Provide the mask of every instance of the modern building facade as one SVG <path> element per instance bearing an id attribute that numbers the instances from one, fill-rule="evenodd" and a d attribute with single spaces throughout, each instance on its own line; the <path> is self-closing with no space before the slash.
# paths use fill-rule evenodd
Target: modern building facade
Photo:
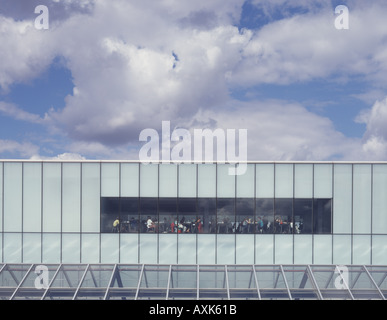
<path id="1" fill-rule="evenodd" d="M 244 175 L 228 175 L 228 169 L 235 164 L 147 164 L 123 161 L 16 161 L 5 160 L 0 163 L 0 255 L 2 263 L 127 264 L 184 264 L 257 265 L 270 264 L 387 265 L 387 163 L 305 162 L 250 162 Z"/>

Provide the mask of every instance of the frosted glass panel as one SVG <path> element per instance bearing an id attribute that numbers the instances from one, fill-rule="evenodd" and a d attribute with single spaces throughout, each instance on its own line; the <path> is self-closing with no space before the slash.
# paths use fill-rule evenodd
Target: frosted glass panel
<path id="1" fill-rule="evenodd" d="M 372 264 L 379 265 L 387 265 L 387 235 L 376 235 L 372 236 Z"/>
<path id="2" fill-rule="evenodd" d="M 80 232 L 81 214 L 80 212 L 81 208 L 81 167 L 79 163 L 63 163 L 62 172 L 63 175 L 62 180 L 63 189 L 62 187 L 62 232 Z"/>
<path id="3" fill-rule="evenodd" d="M 139 237 L 138 234 L 121 234 L 120 237 L 120 262 L 123 263 L 135 263 L 135 264 L 139 263 L 139 259 L 138 255 L 139 251 L 138 240 Z"/>
<path id="4" fill-rule="evenodd" d="M 256 259 L 255 263 L 258 264 L 273 264 L 274 262 L 274 236 L 272 235 L 267 235 L 259 234 L 261 235 L 256 235 L 256 244 L 255 242 L 256 254 L 255 252 Z"/>
<path id="5" fill-rule="evenodd" d="M 235 189 L 236 175 L 229 175 L 228 172 L 229 168 L 235 168 L 235 165 L 218 164 L 217 167 L 217 197 L 235 197 Z"/>
<path id="6" fill-rule="evenodd" d="M 140 234 L 140 263 L 153 264 L 155 264 L 159 262 L 157 260 L 158 252 L 157 234 Z"/>
<path id="7" fill-rule="evenodd" d="M 257 164 L 256 167 L 256 197 L 259 198 L 273 198 L 274 196 L 274 164 Z"/>
<path id="8" fill-rule="evenodd" d="M 287 198 L 292 198 L 293 196 L 293 165 L 291 164 L 276 164 L 275 167 L 275 195 L 278 199 L 278 197 Z"/>
<path id="9" fill-rule="evenodd" d="M 201 164 L 203 165 L 198 165 L 198 197 L 216 197 L 216 165 L 214 164 Z"/>
<path id="10" fill-rule="evenodd" d="M 140 165 L 140 196 L 143 197 L 157 197 L 158 195 L 158 165 L 156 164 L 144 164 Z"/>
<path id="11" fill-rule="evenodd" d="M 82 226 L 82 232 L 100 232 L 100 165 L 97 163 L 83 163 L 82 166 Z"/>
<path id="12" fill-rule="evenodd" d="M 63 233 L 62 236 L 62 263 L 80 263 L 81 248 L 80 239 L 80 234 L 69 234 Z"/>
<path id="13" fill-rule="evenodd" d="M 297 264 L 312 264 L 312 246 L 313 248 L 312 240 L 312 236 L 310 235 L 298 235 L 294 236 L 294 263 Z"/>
<path id="14" fill-rule="evenodd" d="M 23 232 L 40 232 L 42 219 L 41 220 L 42 212 L 42 207 L 41 202 L 42 198 L 41 193 L 42 167 L 41 163 L 23 163 L 23 174 Z"/>
<path id="15" fill-rule="evenodd" d="M 197 193 L 197 165 L 195 164 L 183 164 L 179 166 L 179 197 L 196 197 Z"/>
<path id="16" fill-rule="evenodd" d="M 197 250 L 198 256 L 198 264 L 215 264 L 215 246 L 216 240 L 215 235 L 199 235 L 197 239 L 198 246 Z"/>
<path id="17" fill-rule="evenodd" d="M 333 238 L 333 264 L 351 264 L 352 256 L 351 236 L 349 235 L 334 235 Z"/>
<path id="18" fill-rule="evenodd" d="M 42 263 L 60 263 L 61 255 L 61 234 L 59 233 L 43 233 L 42 249 L 43 249 Z"/>
<path id="19" fill-rule="evenodd" d="M 23 233 L 23 263 L 40 263 L 42 260 L 42 255 L 41 257 L 42 249 L 42 235 L 39 233 Z"/>
<path id="20" fill-rule="evenodd" d="M 139 164 L 135 163 L 122 163 L 121 166 L 121 196 L 126 197 L 135 197 L 139 196 Z"/>
<path id="21" fill-rule="evenodd" d="M 353 264 L 371 264 L 371 236 L 367 235 L 354 235 L 353 238 Z"/>
<path id="22" fill-rule="evenodd" d="M 4 233 L 3 236 L 4 241 L 3 246 L 3 253 L 4 261 L 8 263 L 21 263 L 22 261 L 22 234 L 20 233 Z"/>
<path id="23" fill-rule="evenodd" d="M 101 263 L 118 263 L 119 261 L 119 234 L 101 234 Z"/>
<path id="24" fill-rule="evenodd" d="M 184 235 L 179 234 L 178 237 L 178 255 L 177 262 L 180 264 L 196 264 L 196 254 L 197 256 L 196 249 L 196 235 L 192 234 L 182 234 Z"/>
<path id="25" fill-rule="evenodd" d="M 4 204 L 4 232 L 21 232 L 22 228 L 22 163 L 4 163 L 4 200 L 3 198 Z"/>
<path id="26" fill-rule="evenodd" d="M 176 264 L 177 262 L 177 235 L 175 234 L 163 234 L 163 235 L 159 237 L 159 264 Z M 190 253 L 192 249 L 186 253 L 188 254 Z"/>
<path id="27" fill-rule="evenodd" d="M 118 197 L 119 195 L 119 182 L 120 168 L 118 163 L 102 163 L 101 166 L 101 196 L 105 196 Z"/>
<path id="28" fill-rule="evenodd" d="M 255 165 L 253 164 L 247 164 L 247 169 L 245 173 L 245 174 L 236 176 L 237 182 L 237 196 L 240 197 L 254 197 L 255 193 Z"/>
<path id="29" fill-rule="evenodd" d="M 371 233 L 371 165 L 362 164 L 360 165 L 353 165 L 353 233 Z"/>
<path id="30" fill-rule="evenodd" d="M 293 262 L 293 236 L 291 235 L 275 235 L 275 264 L 292 264 Z"/>
<path id="31" fill-rule="evenodd" d="M 294 189 L 295 195 L 294 193 L 295 198 L 312 198 L 313 196 L 313 165 L 311 164 L 295 164 L 294 168 L 295 172 L 294 171 L 295 179 L 295 191 Z"/>
<path id="32" fill-rule="evenodd" d="M 218 234 L 217 239 L 217 259 L 216 263 L 219 264 L 235 264 L 235 235 L 227 235 Z"/>
<path id="33" fill-rule="evenodd" d="M 317 198 L 331 198 L 332 196 L 332 177 L 333 173 L 332 166 L 331 164 L 315 164 L 314 167 L 314 197 Z"/>
<path id="34" fill-rule="evenodd" d="M 44 163 L 43 166 L 43 232 L 61 232 L 61 163 Z"/>
<path id="35" fill-rule="evenodd" d="M 352 221 L 352 217 L 351 213 L 352 209 L 352 165 L 342 164 L 335 164 L 334 169 L 334 198 L 333 205 L 334 203 L 333 216 L 333 229 L 334 233 L 351 233 Z"/>
<path id="36" fill-rule="evenodd" d="M 314 252 L 313 263 L 316 264 L 331 264 L 332 262 L 332 236 L 330 235 L 314 235 L 314 239 L 313 246 L 314 244 L 313 254 Z"/>
<path id="37" fill-rule="evenodd" d="M 100 263 L 100 235 L 98 234 L 82 234 L 81 237 L 81 263 Z"/>
<path id="38" fill-rule="evenodd" d="M 159 183 L 159 196 L 162 197 L 177 197 L 177 166 L 172 164 L 161 164 L 159 167 L 159 174 L 160 178 Z"/>
<path id="39" fill-rule="evenodd" d="M 236 264 L 254 264 L 254 259 L 255 256 L 254 251 L 255 248 L 254 243 L 255 237 L 251 235 L 236 235 Z"/>
<path id="40" fill-rule="evenodd" d="M 387 195 L 387 165 L 381 164 L 373 164 L 373 186 L 372 190 L 373 194 L 372 205 L 372 233 L 387 233 Z"/>

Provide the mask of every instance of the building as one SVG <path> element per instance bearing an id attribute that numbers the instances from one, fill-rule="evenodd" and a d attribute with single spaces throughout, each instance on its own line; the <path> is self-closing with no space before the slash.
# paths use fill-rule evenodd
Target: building
<path id="1" fill-rule="evenodd" d="M 6 299 L 31 298 L 156 298 L 232 298 L 272 299 L 285 298 L 360 298 L 385 299 L 387 294 L 387 163 L 341 162 L 249 162 L 244 175 L 229 175 L 228 169 L 237 164 L 148 164 L 126 161 L 34 161 L 4 160 L 0 162 L 0 296 Z M 45 266 L 51 276 L 43 291 L 36 289 L 36 267 Z M 341 276 L 337 265 L 345 268 L 346 274 Z M 345 284 L 340 290 L 335 279 Z M 177 281 L 179 273 L 187 282 Z"/>

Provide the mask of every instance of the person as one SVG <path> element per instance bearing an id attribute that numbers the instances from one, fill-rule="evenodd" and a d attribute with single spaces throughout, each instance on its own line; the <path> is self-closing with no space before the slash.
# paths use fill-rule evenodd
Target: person
<path id="1" fill-rule="evenodd" d="M 113 223 L 113 232 L 118 232 L 119 230 L 119 218 L 117 217 L 115 221 Z"/>
<path id="2" fill-rule="evenodd" d="M 153 221 L 152 221 L 150 216 L 148 216 L 146 224 L 147 226 L 147 230 L 148 232 L 155 231 L 155 225 Z"/>

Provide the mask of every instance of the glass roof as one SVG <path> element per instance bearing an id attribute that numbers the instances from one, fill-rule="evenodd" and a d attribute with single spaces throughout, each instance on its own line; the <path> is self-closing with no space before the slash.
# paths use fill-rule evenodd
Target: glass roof
<path id="1" fill-rule="evenodd" d="M 387 296 L 387 266 L 376 266 L 354 265 L 345 266 L 329 265 L 162 265 L 140 264 L 51 264 L 47 265 L 29 264 L 0 264 L 0 300 L 83 300 L 112 300 L 116 299 L 141 300 L 145 299 L 182 300 L 222 299 L 227 300 L 241 299 L 246 300 L 298 300 L 302 299 L 317 300 L 385 300 Z"/>

